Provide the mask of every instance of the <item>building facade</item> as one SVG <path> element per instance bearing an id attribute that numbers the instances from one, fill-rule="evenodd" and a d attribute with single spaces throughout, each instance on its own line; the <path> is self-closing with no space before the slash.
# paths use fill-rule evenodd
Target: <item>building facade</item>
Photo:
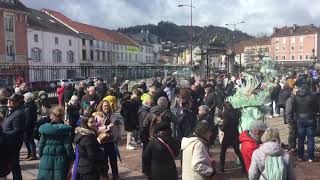
<path id="1" fill-rule="evenodd" d="M 291 27 L 274 28 L 274 31 L 271 37 L 271 52 L 270 50 L 271 57 L 277 61 L 282 62 L 288 61 L 292 62 L 301 61 L 314 61 L 310 58 L 314 49 L 316 58 L 319 53 L 319 36 L 320 28 L 315 26 L 312 24 L 310 25 L 306 25 L 302 26 L 294 25 Z"/>
<path id="2" fill-rule="evenodd" d="M 40 11 L 29 9 L 30 13 L 28 17 L 28 31 L 27 35 L 28 39 L 28 63 L 30 68 L 29 75 L 30 76 L 29 81 L 39 81 L 48 80 L 65 79 L 74 78 L 78 76 L 77 70 L 71 70 L 55 68 L 53 67 L 70 66 L 79 66 L 79 59 L 80 55 L 79 50 L 79 45 L 80 39 L 77 34 L 53 18 L 46 14 Z M 37 69 L 36 66 L 47 66 L 51 68 Z"/>
<path id="3" fill-rule="evenodd" d="M 110 66 L 121 65 L 125 65 L 129 66 L 134 65 L 138 65 L 144 63 L 144 59 L 140 58 L 139 54 L 142 54 L 140 49 L 140 45 L 130 38 L 123 34 L 107 29 L 77 22 L 70 19 L 62 14 L 62 13 L 46 9 L 41 10 L 61 23 L 62 23 L 80 36 L 80 45 L 79 49 L 80 53 L 80 65 L 87 65 L 97 66 L 106 65 Z"/>
<path id="4" fill-rule="evenodd" d="M 19 65 L 27 66 L 27 16 L 29 13 L 27 8 L 18 0 L 0 0 L 0 22 L 3 26 L 0 26 L 0 65 L 7 64 L 11 64 L 12 66 Z M 8 71 L 4 69 L 0 69 L 0 75 L 1 81 L 4 81 L 12 83 L 17 76 L 23 76 L 23 77 L 27 76 L 27 72 L 17 71 Z"/>

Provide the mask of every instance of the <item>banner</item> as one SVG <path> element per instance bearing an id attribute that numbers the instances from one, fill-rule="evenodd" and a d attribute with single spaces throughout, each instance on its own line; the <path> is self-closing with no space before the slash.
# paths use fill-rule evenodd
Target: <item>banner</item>
<path id="1" fill-rule="evenodd" d="M 139 50 L 139 48 L 134 46 L 127 46 L 127 50 L 129 53 L 138 54 Z"/>

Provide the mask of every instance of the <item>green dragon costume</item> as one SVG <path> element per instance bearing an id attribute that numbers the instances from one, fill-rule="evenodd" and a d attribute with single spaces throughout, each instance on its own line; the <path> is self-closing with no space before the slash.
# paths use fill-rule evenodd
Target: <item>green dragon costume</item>
<path id="1" fill-rule="evenodd" d="M 252 122 L 263 119 L 263 118 L 267 111 L 267 107 L 269 106 L 270 100 L 270 95 L 274 85 L 272 82 L 272 79 L 276 74 L 274 61 L 268 57 L 264 57 L 262 61 L 260 72 L 262 75 L 262 80 L 259 79 L 258 76 L 245 73 L 243 73 L 243 77 L 246 82 L 246 84 L 237 89 L 236 93 L 232 96 L 228 98 L 228 100 L 234 108 L 240 109 L 242 114 L 241 117 L 241 121 L 239 125 L 239 132 L 246 130 L 248 130 Z M 257 90 L 260 84 L 262 88 L 259 90 Z"/>

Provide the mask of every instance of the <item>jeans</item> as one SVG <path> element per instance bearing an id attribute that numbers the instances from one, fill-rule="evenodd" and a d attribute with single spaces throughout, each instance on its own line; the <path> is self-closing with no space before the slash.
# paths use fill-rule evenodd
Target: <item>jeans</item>
<path id="1" fill-rule="evenodd" d="M 306 135 L 307 137 L 307 149 L 308 159 L 314 160 L 314 148 L 315 142 L 314 144 L 315 130 L 316 124 L 315 119 L 309 118 L 297 118 L 298 142 L 298 157 L 302 159 L 303 159 L 304 155 L 304 145 Z"/>
<path id="2" fill-rule="evenodd" d="M 26 146 L 28 152 L 28 156 L 32 155 L 33 156 L 35 157 L 36 155 L 36 146 L 34 141 L 33 132 L 29 132 L 31 133 L 25 133 L 24 140 L 24 142 Z"/>
<path id="3" fill-rule="evenodd" d="M 220 168 L 224 169 L 225 161 L 225 155 L 226 151 L 229 146 L 232 146 L 236 155 L 238 156 L 240 161 L 243 168 L 244 170 L 245 168 L 244 162 L 243 160 L 239 146 L 239 141 L 235 140 L 226 140 L 225 137 L 222 141 L 220 157 Z"/>
<path id="4" fill-rule="evenodd" d="M 270 109 L 270 115 L 273 116 L 274 114 L 274 110 L 273 106 L 275 103 L 275 112 L 276 114 L 280 114 L 280 109 L 277 104 L 277 100 L 278 102 L 277 98 L 276 100 L 271 100 Z"/>

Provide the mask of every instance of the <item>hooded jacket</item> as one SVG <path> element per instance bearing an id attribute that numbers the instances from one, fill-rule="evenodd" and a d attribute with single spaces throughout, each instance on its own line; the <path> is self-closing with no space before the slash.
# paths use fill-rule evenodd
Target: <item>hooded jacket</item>
<path id="1" fill-rule="evenodd" d="M 181 143 L 182 157 L 182 179 L 185 180 L 203 180 L 208 179 L 209 175 L 210 177 L 214 171 L 212 167 L 212 160 L 208 152 L 208 147 L 206 142 L 197 137 L 191 137 L 189 138 L 183 138 Z"/>
<path id="2" fill-rule="evenodd" d="M 81 174 L 86 174 L 95 172 L 99 173 L 99 169 L 101 164 L 101 160 L 103 160 L 104 156 L 103 151 L 99 148 L 100 146 L 96 138 L 95 132 L 81 127 L 77 127 L 75 131 L 76 135 L 75 136 L 74 141 L 77 145 L 79 153 L 78 172 Z"/>
<path id="3" fill-rule="evenodd" d="M 248 175 L 250 180 L 265 180 L 265 178 L 260 174 L 266 174 L 265 163 L 267 156 L 282 156 L 284 160 L 284 163 L 286 167 L 287 179 L 290 180 L 296 180 L 293 168 L 293 163 L 291 159 L 290 158 L 289 154 L 284 151 L 279 143 L 275 142 L 267 142 L 263 144 L 258 148 L 258 149 L 253 152 L 252 156 L 252 160 L 249 171 Z"/>
<path id="4" fill-rule="evenodd" d="M 241 145 L 241 152 L 246 168 L 247 173 L 248 171 L 250 166 L 252 155 L 254 151 L 255 150 L 259 148 L 259 146 L 261 143 L 262 142 L 258 141 L 251 137 L 248 130 L 246 130 L 240 134 L 239 138 Z"/>
<path id="5" fill-rule="evenodd" d="M 71 127 L 67 125 L 63 124 L 46 123 L 39 128 L 39 132 L 41 136 L 39 143 L 39 151 L 40 161 L 39 168 L 38 179 L 66 179 L 69 168 L 70 163 L 75 159 L 75 156 L 70 138 Z"/>

